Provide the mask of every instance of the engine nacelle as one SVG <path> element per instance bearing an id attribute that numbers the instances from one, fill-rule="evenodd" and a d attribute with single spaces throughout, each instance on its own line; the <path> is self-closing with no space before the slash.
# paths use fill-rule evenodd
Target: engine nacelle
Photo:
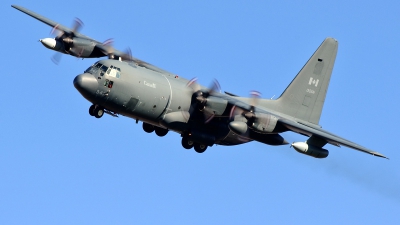
<path id="1" fill-rule="evenodd" d="M 91 57 L 92 54 L 95 46 L 92 41 L 84 38 L 73 37 L 72 42 L 69 44 L 71 48 L 66 50 L 69 54 L 82 58 L 86 58 Z"/>
<path id="2" fill-rule="evenodd" d="M 228 124 L 228 125 L 231 130 L 235 133 L 241 135 L 245 134 L 248 130 L 248 127 L 246 123 L 242 121 L 233 121 Z"/>
<path id="3" fill-rule="evenodd" d="M 212 111 L 215 115 L 219 115 L 218 116 L 223 114 L 228 104 L 228 101 L 224 99 L 218 97 L 210 96 L 206 99 L 206 102 L 205 107 Z"/>
<path id="4" fill-rule="evenodd" d="M 74 37 L 73 39 L 69 38 L 63 39 L 63 42 L 59 39 L 48 38 L 40 39 L 40 41 L 46 48 L 66 54 L 69 54 L 78 57 L 83 58 L 100 57 L 105 55 L 103 53 L 99 54 L 98 53 L 94 53 L 94 50 L 95 44 L 90 40 L 83 38 Z"/>
<path id="5" fill-rule="evenodd" d="M 305 142 L 293 142 L 291 146 L 298 152 L 304 154 L 317 158 L 325 158 L 329 155 L 329 151 L 328 150 L 317 147 L 310 145 L 309 145 Z"/>
<path id="6" fill-rule="evenodd" d="M 260 113 L 256 113 L 255 116 L 256 118 L 253 124 L 250 126 L 248 126 L 256 132 L 263 133 L 270 133 L 275 129 L 278 119 L 278 118 L 272 115 L 268 114 Z"/>
<path id="7" fill-rule="evenodd" d="M 284 145 L 289 143 L 283 138 L 283 137 L 278 134 L 274 134 L 266 133 L 256 132 L 252 129 L 248 129 L 247 123 L 244 122 L 239 120 L 235 120 L 231 122 L 230 122 L 228 126 L 229 126 L 230 130 L 239 135 L 244 135 L 248 137 L 253 140 L 263 143 L 271 145 Z"/>

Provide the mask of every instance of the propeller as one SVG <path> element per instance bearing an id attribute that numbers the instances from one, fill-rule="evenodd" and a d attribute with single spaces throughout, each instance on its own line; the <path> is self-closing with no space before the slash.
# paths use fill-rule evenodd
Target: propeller
<path id="1" fill-rule="evenodd" d="M 110 39 L 108 39 L 102 43 L 104 47 L 103 52 L 103 53 L 107 55 L 109 59 L 112 59 L 124 61 L 133 61 L 133 59 L 130 48 L 127 48 L 124 52 L 116 51 L 113 46 L 114 41 L 111 37 Z"/>
<path id="2" fill-rule="evenodd" d="M 146 62 L 133 57 L 131 49 L 129 48 L 122 52 L 114 49 L 113 44 L 113 39 L 107 39 L 106 41 L 101 44 L 96 46 L 100 51 L 102 51 L 104 55 L 107 55 L 109 59 L 111 59 L 123 61 L 132 62 L 139 66 L 158 72 L 165 73 L 170 73 L 166 71 L 165 71 L 150 64 Z"/>
<path id="3" fill-rule="evenodd" d="M 62 57 L 62 53 L 58 52 L 56 52 L 51 58 L 52 62 L 57 65 L 58 65 Z"/>
<path id="4" fill-rule="evenodd" d="M 257 91 L 252 91 L 248 106 L 238 103 L 231 108 L 230 117 L 229 128 L 238 135 L 238 139 L 241 141 L 246 142 L 250 140 L 255 140 L 266 144 L 273 145 L 284 145 L 289 143 L 279 134 L 274 132 L 278 122 L 279 118 L 274 115 L 264 111 L 256 112 L 256 108 L 258 104 L 261 94 Z"/>
<path id="5" fill-rule="evenodd" d="M 250 135 L 248 127 L 252 126 L 257 118 L 255 113 L 261 93 L 257 91 L 251 91 L 250 94 L 251 98 L 249 104 L 250 102 L 250 104 L 249 108 L 243 108 L 236 105 L 233 105 L 231 109 L 229 117 L 231 121 L 230 124 L 230 128 L 234 130 L 237 134 L 241 135 L 237 138 L 243 142 L 247 142 L 251 140 L 253 140 L 248 136 Z"/>
<path id="6" fill-rule="evenodd" d="M 193 78 L 185 85 L 191 89 L 192 97 L 192 101 L 190 108 L 188 112 L 189 118 L 185 118 L 188 119 L 194 117 L 199 117 L 202 115 L 204 124 L 205 123 L 209 123 L 215 116 L 215 112 L 210 109 L 206 107 L 208 99 L 211 96 L 216 92 L 220 92 L 220 85 L 218 81 L 214 79 L 212 83 L 208 89 L 202 89 L 202 88 L 197 82 L 197 78 Z M 186 117 L 188 115 L 185 113 L 182 114 Z"/>
<path id="7" fill-rule="evenodd" d="M 55 34 L 56 31 L 60 32 L 57 34 L 56 39 L 59 39 L 68 44 L 72 43 L 74 41 L 72 40 L 75 36 L 75 32 L 76 33 L 82 28 L 84 24 L 83 23 L 79 18 L 75 18 L 73 24 L 71 31 L 64 31 L 60 29 L 59 28 L 60 25 L 58 24 L 52 28 L 54 29 L 51 30 L 51 34 Z"/>
<path id="8" fill-rule="evenodd" d="M 235 105 L 231 108 L 230 117 L 232 120 L 236 115 L 240 115 L 247 119 L 247 123 L 249 126 L 254 123 L 254 122 L 256 118 L 255 110 L 257 105 L 258 105 L 259 98 L 261 97 L 261 93 L 253 90 L 253 91 L 250 92 L 251 99 L 250 100 L 250 107 L 247 109 L 241 108 Z"/>
<path id="9" fill-rule="evenodd" d="M 55 36 L 55 41 L 61 43 L 60 50 L 66 52 L 75 56 L 79 58 L 82 54 L 83 50 L 83 48 L 74 48 L 74 41 L 75 33 L 76 33 L 80 30 L 83 25 L 83 23 L 79 18 L 75 18 L 73 24 L 72 29 L 69 31 L 64 31 L 60 29 L 59 28 L 59 24 L 53 27 L 50 33 L 53 35 L 58 31 L 58 33 L 56 37 Z M 62 54 L 61 53 L 57 51 L 51 58 L 52 62 L 58 65 L 61 59 Z"/>

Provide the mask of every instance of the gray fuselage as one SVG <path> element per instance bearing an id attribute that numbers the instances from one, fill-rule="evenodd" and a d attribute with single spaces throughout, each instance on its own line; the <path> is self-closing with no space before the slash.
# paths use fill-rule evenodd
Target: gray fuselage
<path id="1" fill-rule="evenodd" d="M 84 74 L 78 75 L 74 81 L 74 85 L 78 90 L 86 99 L 94 104 L 100 105 L 106 109 L 121 115 L 142 121 L 151 125 L 168 129 L 184 135 L 187 133 L 199 133 L 203 136 L 206 135 L 213 139 L 208 145 L 216 144 L 225 145 L 234 145 L 244 143 L 251 140 L 240 138 L 228 128 L 229 118 L 229 114 L 227 104 L 222 105 L 221 111 L 224 113 L 218 117 L 213 118 L 210 122 L 204 123 L 203 119 L 188 118 L 188 113 L 191 109 L 193 91 L 192 88 L 187 86 L 189 80 L 177 76 L 172 74 L 165 74 L 156 72 L 131 63 L 123 62 L 116 60 L 100 60 L 87 69 Z M 194 113 L 189 117 L 197 117 Z M 209 137 L 199 137 L 208 139 L 209 141 Z"/>

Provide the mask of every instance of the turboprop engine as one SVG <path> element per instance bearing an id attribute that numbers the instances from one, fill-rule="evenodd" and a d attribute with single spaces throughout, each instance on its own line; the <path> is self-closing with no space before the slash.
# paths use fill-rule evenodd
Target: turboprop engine
<path id="1" fill-rule="evenodd" d="M 230 130 L 239 135 L 241 135 L 256 141 L 270 145 L 284 145 L 288 143 L 283 137 L 276 133 L 273 133 L 274 128 L 275 129 L 278 119 L 274 116 L 266 114 L 261 114 L 257 113 L 256 115 L 260 117 L 252 121 L 247 119 L 243 116 L 236 116 L 234 120 L 229 123 Z"/>
<path id="2" fill-rule="evenodd" d="M 290 145 L 297 151 L 297 152 L 311 156 L 317 158 L 325 158 L 329 155 L 329 151 L 328 150 L 317 147 L 310 145 L 305 142 L 295 142 Z"/>
<path id="3" fill-rule="evenodd" d="M 46 48 L 63 53 L 70 54 L 77 57 L 86 58 L 91 57 L 94 50 L 95 44 L 93 43 L 89 40 L 82 38 L 75 37 L 73 38 L 56 39 L 48 38 L 40 39 L 40 41 Z"/>
<path id="4" fill-rule="evenodd" d="M 248 124 L 250 128 L 254 130 L 255 132 L 264 133 L 270 133 L 275 129 L 278 119 L 278 118 L 274 116 L 269 114 L 259 113 L 255 113 L 254 119 L 253 121 L 249 120 L 250 124 Z"/>
<path id="5" fill-rule="evenodd" d="M 234 132 L 238 134 L 242 134 L 246 133 L 248 128 L 249 128 L 255 132 L 263 134 L 267 134 L 272 133 L 275 128 L 277 124 L 278 118 L 270 114 L 258 113 L 249 112 L 244 114 L 242 118 L 241 116 L 235 118 L 229 125 L 230 129 L 234 131 Z"/>

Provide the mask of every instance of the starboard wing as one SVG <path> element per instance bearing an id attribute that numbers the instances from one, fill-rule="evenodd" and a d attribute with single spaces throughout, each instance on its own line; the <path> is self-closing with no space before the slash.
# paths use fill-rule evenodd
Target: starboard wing
<path id="1" fill-rule="evenodd" d="M 270 111 L 263 107 L 256 107 L 255 111 L 259 113 L 263 113 L 272 115 L 278 118 L 278 122 L 287 128 L 288 130 L 311 137 L 311 136 L 315 136 L 321 139 L 326 140 L 327 143 L 340 147 L 342 145 L 359 151 L 379 157 L 385 158 L 389 158 L 378 152 L 369 149 L 336 135 L 317 127 L 308 126 L 291 119 L 288 117 L 283 117 L 283 115 Z M 222 94 L 216 93 L 215 95 L 222 98 L 226 100 L 231 104 L 237 107 L 241 108 L 245 110 L 249 109 L 251 105 L 248 103 L 252 100 L 244 98 L 239 98 Z"/>
<path id="2" fill-rule="evenodd" d="M 314 128 L 286 119 L 280 119 L 279 122 L 281 123 L 290 130 L 294 132 L 302 134 L 308 136 L 317 136 L 321 139 L 325 139 L 328 143 L 338 146 L 342 145 L 362 152 L 370 154 L 375 156 L 389 159 L 388 158 L 379 152 L 373 151 L 362 146 L 345 139 L 329 132 L 322 129 L 318 129 Z"/>

